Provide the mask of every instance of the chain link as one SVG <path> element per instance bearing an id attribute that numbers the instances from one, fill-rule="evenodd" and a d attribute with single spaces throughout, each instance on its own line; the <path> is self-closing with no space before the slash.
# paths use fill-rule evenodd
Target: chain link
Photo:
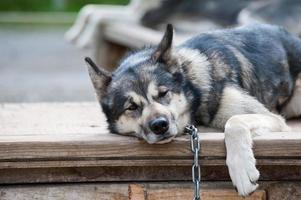
<path id="1" fill-rule="evenodd" d="M 200 146 L 199 140 L 198 131 L 196 127 L 192 125 L 190 125 L 185 128 L 185 132 L 190 135 L 190 138 L 191 150 L 194 156 L 194 159 L 192 167 L 192 180 L 194 184 L 194 199 L 192 200 L 201 200 L 200 195 L 200 186 L 201 176 L 200 167 L 198 162 Z"/>

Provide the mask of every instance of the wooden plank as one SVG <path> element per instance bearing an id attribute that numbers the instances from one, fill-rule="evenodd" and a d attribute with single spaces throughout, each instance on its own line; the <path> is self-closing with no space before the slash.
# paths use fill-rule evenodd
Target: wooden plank
<path id="1" fill-rule="evenodd" d="M 67 200 L 71 199 L 76 200 L 90 200 L 94 199 L 105 200 L 124 200 L 128 199 L 133 200 L 142 200 L 146 199 L 151 200 L 167 200 L 165 199 L 173 200 L 192 199 L 193 193 L 192 183 L 178 182 L 176 183 L 148 183 L 130 184 L 128 187 L 128 183 L 119 184 L 115 183 L 111 184 L 103 184 L 99 183 L 95 184 L 64 184 L 30 185 L 22 185 L 0 186 L 0 200 L 29 200 L 33 199 L 46 200 Z M 207 183 L 202 186 L 201 196 L 203 200 L 217 200 L 221 199 L 226 200 L 264 200 L 265 194 L 264 190 L 258 190 L 250 196 L 245 198 L 239 197 L 234 189 L 229 189 L 230 183 L 218 183 Z M 294 183 L 290 184 L 294 186 Z"/>
<path id="2" fill-rule="evenodd" d="M 57 184 L 55 185 L 34 185 L 28 186 L 24 185 L 12 186 L 0 186 L 0 199 L 3 200 L 57 200 L 119 200 L 128 200 L 128 194 L 127 185 L 120 185 L 116 184 L 114 185 L 110 184 L 106 185 L 102 184 L 69 184 L 63 185 Z"/>
<path id="3" fill-rule="evenodd" d="M 126 51 L 144 47 L 147 45 L 157 45 L 160 41 L 163 35 L 163 31 L 156 31 L 156 30 L 141 26 L 142 25 L 131 23 L 117 22 L 113 22 L 105 23 L 102 27 L 104 42 L 103 40 L 102 45 L 95 49 L 94 53 L 96 61 L 98 64 L 111 71 L 115 69 L 120 59 L 125 55 Z M 176 35 L 173 40 L 174 44 L 178 44 L 183 41 L 189 38 L 189 36 L 181 34 L 183 35 Z"/>
<path id="4" fill-rule="evenodd" d="M 270 200 L 300 200 L 301 198 L 301 181 L 299 182 L 293 182 L 295 183 L 289 182 L 277 182 L 268 184 L 265 188 L 269 197 Z"/>
<path id="5" fill-rule="evenodd" d="M 46 200 L 67 200 L 71 199 L 78 200 L 88 200 L 92 199 L 107 200 L 129 200 L 128 183 L 113 183 L 105 184 L 101 183 L 89 184 L 51 184 L 29 185 L 20 185 L 0 186 L 0 200 L 29 200 L 33 199 Z M 192 184 L 187 182 L 179 182 L 169 183 L 165 182 L 157 183 L 147 183 L 143 182 L 138 184 L 140 185 L 130 183 L 132 190 L 134 189 L 136 192 L 140 192 L 144 191 L 148 200 L 167 199 L 172 200 L 181 199 L 192 199 L 193 191 Z M 286 182 L 282 183 L 278 182 L 264 182 L 258 190 L 250 196 L 245 198 L 246 200 L 263 199 L 268 196 L 269 200 L 300 200 L 301 182 Z M 238 196 L 236 192 L 232 187 L 231 182 L 206 182 L 201 185 L 202 197 L 203 200 L 223 200 L 228 199 L 235 200 L 244 198 Z"/>
<path id="6" fill-rule="evenodd" d="M 12 169 L 31 168 L 43 168 L 66 167 L 109 167 L 107 166 L 116 167 L 122 167 L 145 166 L 168 166 L 172 167 L 181 166 L 190 166 L 193 160 L 189 159 L 152 159 L 144 160 L 146 159 L 128 160 L 106 160 L 85 159 L 81 160 L 67 160 L 53 161 L 49 160 L 41 161 L 32 160 L 28 161 L 6 161 L 0 162 L 0 169 L 9 169 L 14 168 Z M 277 158 L 279 159 L 257 159 L 257 165 L 266 166 L 279 166 L 283 165 L 288 166 L 301 166 L 301 159 L 283 159 Z M 202 158 L 200 162 L 202 166 L 221 166 L 225 165 L 225 159 L 212 159 L 208 160 Z"/>
<path id="7" fill-rule="evenodd" d="M 129 190 L 128 188 L 129 194 L 129 200 L 145 200 L 147 199 L 145 191 L 142 185 L 133 184 L 129 184 Z"/>
<path id="8" fill-rule="evenodd" d="M 0 110 L 0 183 L 7 183 L 69 182 L 120 181 L 132 181 L 155 180 L 159 181 L 170 180 L 190 180 L 192 156 L 190 151 L 189 140 L 187 136 L 181 136 L 171 143 L 160 145 L 150 145 L 143 141 L 135 138 L 120 136 L 108 132 L 105 118 L 97 103 L 43 103 L 39 104 L 2 104 Z M 301 134 L 299 121 L 292 121 L 295 133 L 268 133 L 258 136 L 254 140 L 254 151 L 257 158 L 258 167 L 261 173 L 261 180 L 300 180 L 301 174 Z M 203 180 L 229 180 L 227 169 L 225 165 L 225 157 L 224 134 L 200 127 L 201 149 L 200 161 L 202 168 Z"/>
<path id="9" fill-rule="evenodd" d="M 131 48 L 141 48 L 146 46 L 144 45 L 157 45 L 160 41 L 163 35 L 163 32 L 141 26 L 142 25 L 132 23 L 116 22 L 111 22 L 106 24 L 105 25 L 103 31 L 104 37 L 106 40 Z M 175 35 L 174 41 L 174 45 L 180 44 L 181 43 L 190 37 L 192 35 L 187 35 L 181 34 L 183 35 Z"/>
<path id="10" fill-rule="evenodd" d="M 187 136 L 183 136 L 175 139 L 172 143 L 161 145 L 150 145 L 143 141 L 133 138 L 115 135 L 98 133 L 92 134 L 66 134 L 62 132 L 59 134 L 46 135 L 10 136 L 0 136 L 0 152 L 1 160 L 16 160 L 33 159 L 37 160 L 41 159 L 58 160 L 65 158 L 69 158 L 69 160 L 83 158 L 87 159 L 96 157 L 106 159 L 120 158 L 139 159 L 153 159 L 158 157 L 162 159 L 167 158 L 178 158 L 182 159 L 191 157 L 191 153 L 189 147 L 189 141 Z M 301 156 L 301 134 L 297 132 L 295 133 L 267 133 L 263 136 L 254 139 L 254 151 L 257 158 L 266 157 L 279 157 L 296 158 Z M 224 137 L 223 133 L 203 133 L 200 135 L 201 147 L 201 157 L 225 157 Z"/>
<path id="11" fill-rule="evenodd" d="M 10 104 L 2 105 L 0 112 L 0 160 L 3 161 L 42 160 L 62 160 L 66 159 L 70 160 L 103 159 L 130 159 L 130 160 L 167 158 L 170 159 L 191 159 L 191 154 L 188 143 L 188 136 L 183 136 L 178 138 L 172 143 L 161 145 L 150 145 L 145 142 L 135 138 L 120 136 L 108 133 L 104 115 L 101 113 L 98 105 L 93 103 L 85 103 L 81 104 L 73 103 L 63 103 L 61 104 Z M 301 156 L 301 132 L 293 132 L 291 133 L 267 133 L 254 138 L 254 151 L 257 158 L 275 157 L 296 158 Z M 224 133 L 200 133 L 201 143 L 201 157 L 225 157 Z"/>
<path id="12" fill-rule="evenodd" d="M 252 194 L 250 196 L 244 197 L 238 196 L 237 192 L 232 190 L 225 190 L 227 189 L 221 190 L 216 190 L 210 189 L 212 190 L 207 190 L 203 191 L 201 197 L 206 200 L 222 200 L 220 199 L 227 200 L 266 200 L 266 196 L 265 191 L 261 190 L 256 191 Z"/>
<path id="13" fill-rule="evenodd" d="M 206 189 L 201 191 L 201 199 L 206 200 L 266 200 L 266 196 L 265 191 L 262 190 L 256 191 L 254 193 L 247 197 L 243 197 L 239 196 L 235 190 L 231 189 Z M 167 200 L 165 199 L 174 200 L 193 199 L 193 191 L 190 189 L 177 188 L 174 188 L 170 189 L 161 189 L 153 190 L 152 192 L 148 191 L 147 192 L 147 200 Z"/>
<path id="14" fill-rule="evenodd" d="M 125 166 L 107 167 L 67 167 L 69 168 L 62 167 L 40 168 L 22 168 L 0 169 L 0 183 L 5 184 L 32 183 L 52 183 L 61 182 L 65 183 L 70 182 L 109 182 L 116 181 L 120 182 L 131 181 L 191 181 L 191 166 L 170 166 L 137 166 L 129 167 Z M 269 166 L 271 165 L 263 166 L 259 165 L 258 168 L 261 174 L 260 180 L 274 181 L 276 180 L 280 181 L 282 180 L 301 181 L 301 166 L 287 166 L 283 165 Z M 201 166 L 202 177 L 202 181 L 225 181 L 230 180 L 229 174 L 226 165 L 220 166 Z"/>

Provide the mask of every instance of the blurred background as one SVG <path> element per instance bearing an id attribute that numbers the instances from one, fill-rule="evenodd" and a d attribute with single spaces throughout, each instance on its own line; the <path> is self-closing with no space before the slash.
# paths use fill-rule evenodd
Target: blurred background
<path id="1" fill-rule="evenodd" d="M 138 48 L 144 45 L 154 44 L 160 39 L 165 23 L 173 23 L 176 29 L 177 37 L 179 42 L 192 35 L 202 32 L 256 22 L 275 24 L 283 26 L 296 35 L 301 36 L 301 0 L 296 0 L 0 0 L 0 102 L 30 102 L 87 101 L 95 101 L 94 95 L 83 58 L 88 55 L 92 57 L 109 70 L 113 70 L 117 62 L 128 50 Z"/>
<path id="2" fill-rule="evenodd" d="M 82 50 L 67 42 L 64 38 L 64 34 L 72 25 L 80 8 L 89 3 L 110 4 L 126 4 L 128 0 L 0 0 L 0 102 L 29 102 L 52 101 L 95 101 L 94 95 L 83 59 L 87 54 L 87 50 Z"/>

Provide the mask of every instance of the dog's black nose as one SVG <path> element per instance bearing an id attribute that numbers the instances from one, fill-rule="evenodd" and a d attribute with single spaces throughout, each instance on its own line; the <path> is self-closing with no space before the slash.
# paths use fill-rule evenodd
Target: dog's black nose
<path id="1" fill-rule="evenodd" d="M 168 120 L 164 117 L 160 117 L 155 119 L 149 122 L 149 126 L 152 132 L 158 135 L 163 134 L 169 129 L 169 125 Z"/>

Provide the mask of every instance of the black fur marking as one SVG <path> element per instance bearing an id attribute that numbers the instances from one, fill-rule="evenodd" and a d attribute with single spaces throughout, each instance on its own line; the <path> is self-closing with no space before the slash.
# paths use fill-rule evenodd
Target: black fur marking
<path id="1" fill-rule="evenodd" d="M 222 97 L 223 91 L 225 87 L 226 83 L 226 79 L 222 79 L 224 80 L 217 81 L 212 83 L 212 88 L 215 88 L 211 90 L 210 90 L 207 101 L 207 108 L 209 116 L 209 123 L 207 124 L 210 124 L 214 118 L 219 108 Z"/>
<path id="2" fill-rule="evenodd" d="M 194 86 L 191 81 L 187 80 L 185 80 L 185 81 L 183 84 L 183 90 L 188 101 L 190 105 L 191 115 L 191 123 L 194 124 L 194 123 L 199 124 L 203 124 L 201 120 L 197 117 L 197 112 L 201 101 L 202 95 L 202 94 L 201 90 Z M 199 114 L 201 114 L 200 112 Z"/>

